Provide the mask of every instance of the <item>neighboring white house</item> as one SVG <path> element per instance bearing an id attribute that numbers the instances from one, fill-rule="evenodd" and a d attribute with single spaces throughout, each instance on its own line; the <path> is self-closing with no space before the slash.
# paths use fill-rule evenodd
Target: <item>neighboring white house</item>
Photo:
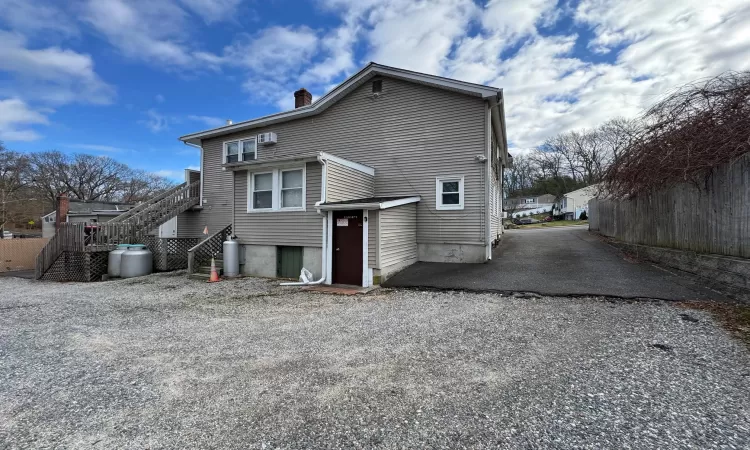
<path id="1" fill-rule="evenodd" d="M 579 218 L 582 212 L 586 211 L 588 216 L 588 203 L 591 198 L 595 197 L 598 191 L 598 185 L 594 184 L 565 194 L 562 199 L 555 203 L 553 211 L 553 215 L 564 215 L 565 220 L 575 220 Z"/>

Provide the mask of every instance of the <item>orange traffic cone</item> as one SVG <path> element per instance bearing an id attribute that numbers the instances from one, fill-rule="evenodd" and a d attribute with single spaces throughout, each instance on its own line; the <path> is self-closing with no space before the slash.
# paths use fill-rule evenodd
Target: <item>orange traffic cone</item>
<path id="1" fill-rule="evenodd" d="M 216 282 L 220 281 L 216 267 L 214 258 L 212 258 L 211 262 L 211 266 L 210 277 L 208 281 L 209 282 Z"/>

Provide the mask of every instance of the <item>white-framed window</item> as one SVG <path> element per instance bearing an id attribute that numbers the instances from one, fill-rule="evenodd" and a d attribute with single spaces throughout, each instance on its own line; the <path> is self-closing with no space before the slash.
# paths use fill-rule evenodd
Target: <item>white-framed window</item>
<path id="1" fill-rule="evenodd" d="M 304 201 L 303 195 L 304 187 L 304 169 L 290 169 L 281 171 L 280 190 L 280 204 L 281 209 L 296 208 L 302 208 Z"/>
<path id="2" fill-rule="evenodd" d="M 306 171 L 304 167 L 274 169 L 270 171 L 252 173 L 248 172 L 248 212 L 289 211 L 304 211 L 306 207 Z"/>
<path id="3" fill-rule="evenodd" d="M 533 198 L 528 198 L 524 200 L 526 204 L 531 204 L 535 203 L 535 199 Z"/>
<path id="4" fill-rule="evenodd" d="M 256 137 L 252 137 L 250 138 L 223 142 L 224 154 L 224 163 L 233 163 L 243 161 L 251 161 L 257 159 L 257 144 Z"/>
<path id="5" fill-rule="evenodd" d="M 464 207 L 464 176 L 459 177 L 442 177 L 436 178 L 436 195 L 437 199 L 436 210 L 462 210 Z"/>
<path id="6" fill-rule="evenodd" d="M 266 172 L 264 173 L 252 173 L 251 192 L 251 198 L 250 209 L 255 210 L 273 210 L 273 198 L 274 172 Z"/>

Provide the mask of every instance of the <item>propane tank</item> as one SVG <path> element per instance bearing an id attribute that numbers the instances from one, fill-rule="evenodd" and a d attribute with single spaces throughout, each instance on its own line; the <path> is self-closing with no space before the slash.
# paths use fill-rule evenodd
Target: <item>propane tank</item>
<path id="1" fill-rule="evenodd" d="M 239 243 L 230 236 L 223 243 L 223 263 L 224 275 L 228 277 L 234 277 L 239 275 Z"/>
<path id="2" fill-rule="evenodd" d="M 111 277 L 120 277 L 121 271 L 121 260 L 122 254 L 131 246 L 127 244 L 119 244 L 115 250 L 110 251 L 108 258 L 108 275 Z"/>

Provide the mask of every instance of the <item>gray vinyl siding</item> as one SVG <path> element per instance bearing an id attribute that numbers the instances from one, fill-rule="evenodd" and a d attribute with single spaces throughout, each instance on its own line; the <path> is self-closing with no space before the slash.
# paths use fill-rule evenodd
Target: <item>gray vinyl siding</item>
<path id="1" fill-rule="evenodd" d="M 417 204 L 408 204 L 380 211 L 380 268 L 386 268 L 394 264 L 417 259 L 418 254 L 417 247 Z"/>
<path id="2" fill-rule="evenodd" d="M 379 229 L 378 231 L 379 223 L 379 210 L 368 211 L 368 267 L 373 268 L 379 268 Z"/>
<path id="3" fill-rule="evenodd" d="M 254 136 L 261 132 L 272 131 L 278 134 L 278 143 L 271 146 L 261 146 L 258 151 L 258 161 L 291 157 L 308 152 L 327 152 L 374 168 L 376 172 L 374 183 L 375 196 L 421 195 L 422 200 L 417 207 L 417 238 L 420 243 L 479 243 L 485 240 L 484 190 L 485 166 L 475 160 L 476 155 L 486 155 L 486 106 L 483 99 L 392 78 L 383 78 L 383 94 L 375 100 L 370 94 L 370 83 L 364 84 L 319 115 L 209 139 L 203 142 L 204 195 L 205 207 L 190 224 L 201 232 L 204 225 L 214 230 L 231 222 L 231 207 L 232 171 L 221 171 L 223 141 Z M 465 176 L 465 209 L 456 211 L 436 211 L 436 177 L 440 176 Z M 297 223 L 293 233 L 320 235 L 320 226 L 306 223 Z M 246 189 L 237 189 L 237 202 L 244 206 Z M 300 240 L 311 243 L 310 238 L 283 235 L 285 240 Z M 251 216 L 242 219 L 244 229 L 249 231 Z M 276 223 L 257 216 L 266 226 Z M 315 213 L 308 204 L 307 216 Z M 320 245 L 320 238 L 316 237 L 316 245 Z"/>
<path id="4" fill-rule="evenodd" d="M 318 162 L 306 163 L 305 187 L 306 191 L 306 211 L 247 212 L 248 204 L 248 177 L 250 172 L 246 171 L 235 172 L 235 211 L 234 232 L 241 244 L 322 247 L 322 216 L 318 214 L 315 208 L 315 203 L 321 200 L 322 169 Z"/>
<path id="5" fill-rule="evenodd" d="M 373 197 L 375 192 L 373 176 L 343 165 L 333 161 L 327 161 L 326 176 L 327 183 L 326 192 L 326 202 L 333 202 Z"/>
<path id="6" fill-rule="evenodd" d="M 203 200 L 203 209 L 199 211 L 192 211 L 181 214 L 178 220 L 178 237 L 191 237 L 202 236 L 203 228 L 208 227 L 209 233 L 212 234 L 232 223 L 232 194 L 233 172 L 223 170 L 222 138 L 202 141 L 203 155 L 203 182 L 202 186 Z"/>

